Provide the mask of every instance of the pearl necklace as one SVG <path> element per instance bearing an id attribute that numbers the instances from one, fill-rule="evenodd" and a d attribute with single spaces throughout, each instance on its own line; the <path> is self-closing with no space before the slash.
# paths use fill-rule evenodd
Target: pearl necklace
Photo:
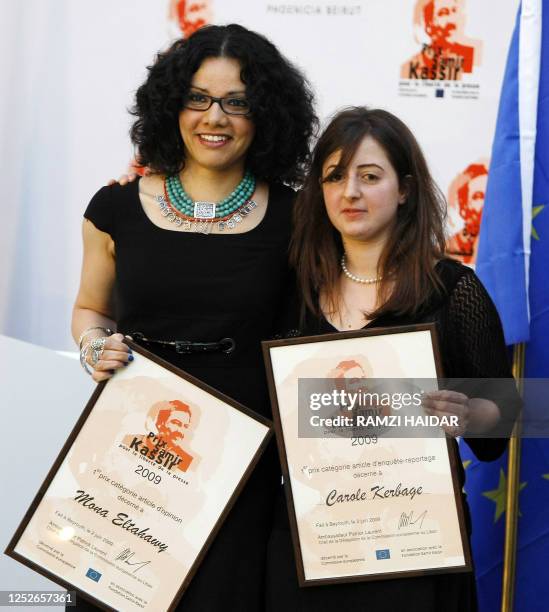
<path id="1" fill-rule="evenodd" d="M 346 266 L 346 256 L 344 252 L 341 258 L 341 267 L 344 274 L 346 276 L 351 280 L 358 283 L 365 284 L 374 284 L 379 282 L 382 280 L 382 276 L 370 278 L 363 278 L 350 273 Z"/>

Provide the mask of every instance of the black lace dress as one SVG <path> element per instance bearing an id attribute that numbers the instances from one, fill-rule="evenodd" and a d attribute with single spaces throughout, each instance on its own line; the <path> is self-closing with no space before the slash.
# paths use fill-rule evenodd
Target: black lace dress
<path id="1" fill-rule="evenodd" d="M 275 522 L 269 545 L 268 563 L 267 610 L 271 612 L 317 612 L 382 610 L 386 612 L 471 612 L 477 609 L 475 583 L 473 574 L 447 574 L 382 581 L 299 588 L 285 500 L 280 487 L 275 514 Z M 432 299 L 420 316 L 413 318 L 407 317 L 385 316 L 371 322 L 367 328 L 435 322 L 439 336 L 444 373 L 449 378 L 458 379 L 511 378 L 511 372 L 499 317 L 489 296 L 472 270 L 451 260 L 442 260 L 436 266 L 445 287 L 444 295 Z M 506 426 L 501 429 L 501 436 L 509 436 L 509 424 L 515 419 L 520 403 L 514 390 L 501 394 L 500 386 L 487 385 L 480 396 L 478 387 L 470 390 L 469 395 L 491 399 L 500 406 Z M 507 438 L 487 438 L 465 439 L 479 460 L 490 461 L 499 457 L 505 450 Z M 337 330 L 324 319 L 316 320 L 309 318 L 299 331 L 302 336 L 333 333 Z M 295 304 L 283 327 L 286 331 L 296 327 Z M 465 479 L 463 467 L 459 462 L 459 479 L 462 486 Z M 468 510 L 465 502 L 467 528 L 470 535 L 471 525 Z"/>

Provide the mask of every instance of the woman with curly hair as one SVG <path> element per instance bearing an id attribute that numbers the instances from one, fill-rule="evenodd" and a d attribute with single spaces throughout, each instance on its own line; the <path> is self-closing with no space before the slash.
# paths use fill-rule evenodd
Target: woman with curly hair
<path id="1" fill-rule="evenodd" d="M 445 200 L 432 178 L 422 152 L 413 134 L 401 120 L 385 110 L 356 107 L 339 112 L 324 130 L 313 151 L 310 171 L 296 202 L 290 259 L 296 270 L 302 305 L 288 308 L 286 327 L 294 335 L 311 336 L 344 331 L 429 323 L 436 323 L 443 370 L 454 388 L 432 393 L 423 401 L 427 414 L 458 417 L 458 426 L 444 428 L 451 437 L 462 436 L 480 461 L 492 461 L 504 452 L 520 403 L 512 377 L 501 325 L 496 309 L 473 270 L 445 257 Z M 286 507 L 280 491 L 268 554 L 267 609 L 274 611 L 326 612 L 336 610 L 373 610 L 421 612 L 471 612 L 477 609 L 474 576 L 468 573 L 448 573 L 378 581 L 299 588 Z M 461 490 L 466 476 L 460 462 L 456 468 Z M 374 551 L 365 549 L 363 553 L 375 562 Z M 469 533 L 470 520 L 464 503 Z M 455 379 L 461 379 L 458 391 Z"/>
<path id="2" fill-rule="evenodd" d="M 135 120 L 131 133 L 140 164 L 152 173 L 126 185 L 117 184 L 101 188 L 87 207 L 83 226 L 84 256 L 81 283 L 74 310 L 72 330 L 81 345 L 81 354 L 95 381 L 103 381 L 134 358 L 121 340 L 126 333 L 160 356 L 265 416 L 270 412 L 259 342 L 272 336 L 275 316 L 285 295 L 288 278 L 287 258 L 294 187 L 299 186 L 316 122 L 312 93 L 303 76 L 263 37 L 235 24 L 205 27 L 158 55 L 136 97 Z M 258 610 L 263 608 L 264 560 L 274 495 L 279 479 L 276 455 L 272 444 L 235 504 L 182 599 L 184 610 Z"/>

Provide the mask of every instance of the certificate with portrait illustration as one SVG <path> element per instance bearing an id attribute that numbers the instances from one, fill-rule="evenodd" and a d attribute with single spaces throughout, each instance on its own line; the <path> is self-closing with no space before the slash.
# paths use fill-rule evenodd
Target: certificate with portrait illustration
<path id="1" fill-rule="evenodd" d="M 276 432 L 300 586 L 404 577 L 432 573 L 471 571 L 471 560 L 456 469 L 458 460 L 454 448 L 439 425 L 423 412 L 421 399 L 424 392 L 436 390 L 441 372 L 434 324 L 376 329 L 263 342 Z"/>
<path id="2" fill-rule="evenodd" d="M 54 581 L 108 610 L 146 610 L 157 612 L 173 609 L 189 584 L 208 548 L 262 453 L 272 432 L 269 421 L 129 341 L 135 360 L 97 388 L 6 550 L 9 555 Z"/>

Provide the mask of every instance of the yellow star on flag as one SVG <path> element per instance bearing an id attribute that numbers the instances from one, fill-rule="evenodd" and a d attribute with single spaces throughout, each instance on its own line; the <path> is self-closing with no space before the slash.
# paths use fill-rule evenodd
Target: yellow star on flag
<path id="1" fill-rule="evenodd" d="M 495 512 L 494 523 L 496 523 L 505 510 L 507 489 L 506 486 L 506 477 L 503 469 L 500 469 L 500 474 L 498 488 L 494 490 L 483 492 L 482 495 L 495 502 L 496 506 Z M 524 482 L 519 484 L 519 492 L 523 490 L 528 483 Z M 521 516 L 520 510 L 518 515 Z"/>
<path id="2" fill-rule="evenodd" d="M 547 474 L 542 474 L 542 478 L 549 480 L 549 473 Z"/>
<path id="3" fill-rule="evenodd" d="M 535 240 L 539 240 L 540 239 L 536 229 L 533 224 L 533 220 L 541 213 L 545 206 L 546 205 L 541 205 L 533 207 L 532 212 L 532 228 L 531 232 L 532 236 Z"/>
<path id="4" fill-rule="evenodd" d="M 472 462 L 472 460 L 464 460 L 466 461 L 462 461 L 462 463 L 464 470 L 466 470 Z M 462 490 L 465 494 L 465 487 L 462 487 Z"/>

